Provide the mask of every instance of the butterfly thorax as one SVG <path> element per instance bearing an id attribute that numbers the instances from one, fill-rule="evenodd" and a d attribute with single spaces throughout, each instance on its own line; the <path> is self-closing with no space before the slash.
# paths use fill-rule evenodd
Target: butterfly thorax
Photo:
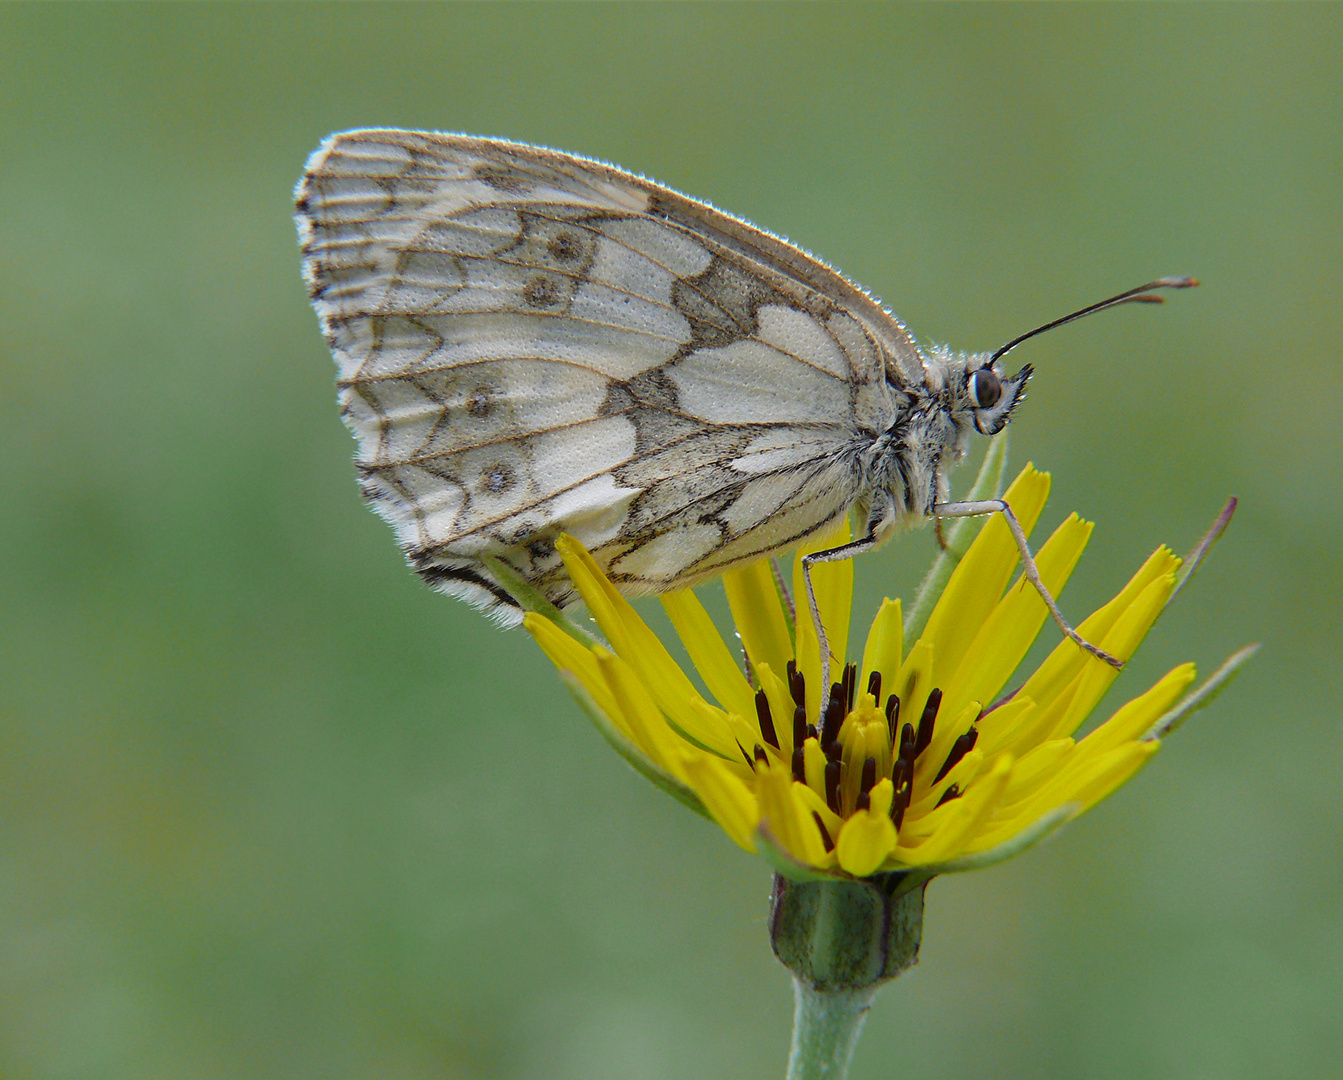
<path id="1" fill-rule="evenodd" d="M 949 473 L 965 455 L 972 431 L 996 435 L 1021 399 L 1029 368 L 1008 379 L 1002 376 L 989 354 L 957 352 L 935 345 L 924 352 L 922 383 L 910 387 L 891 380 L 888 384 L 895 405 L 893 422 L 873 443 L 863 458 L 864 494 L 857 507 L 870 535 L 884 538 L 898 526 L 931 517 L 935 506 L 949 498 Z"/>

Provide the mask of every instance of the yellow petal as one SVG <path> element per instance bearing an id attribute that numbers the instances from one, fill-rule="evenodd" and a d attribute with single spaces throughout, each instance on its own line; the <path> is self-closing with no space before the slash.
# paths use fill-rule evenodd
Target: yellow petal
<path id="1" fill-rule="evenodd" d="M 748 851 L 755 851 L 754 834 L 759 823 L 759 805 L 747 783 L 711 755 L 687 753 L 682 758 L 683 771 L 690 785 L 714 819 L 733 841 Z"/>
<path id="2" fill-rule="evenodd" d="M 1014 832 L 1031 824 L 1045 813 L 1065 804 L 1075 802 L 1079 804 L 1078 814 L 1119 787 L 1137 771 L 1160 748 L 1156 742 L 1129 742 L 1095 757 L 1089 762 L 1076 764 L 1072 762 L 1032 796 L 1013 805 L 1002 823 L 995 822 L 993 835 L 986 834 L 986 843 L 1000 842 L 999 831 Z"/>
<path id="3" fill-rule="evenodd" d="M 1017 544 L 1001 514 L 992 514 L 952 574 L 923 631 L 923 639 L 937 643 L 937 679 L 945 680 L 954 673 L 983 623 L 998 602 L 1019 559 Z M 1050 484 L 1049 475 L 1038 471 L 1028 464 L 1004 495 L 1028 536 L 1044 507 Z"/>
<path id="4" fill-rule="evenodd" d="M 893 687 L 883 690 L 884 694 L 895 693 L 900 702 L 900 727 L 909 722 L 917 731 L 922 711 L 933 686 L 934 647 L 931 641 L 925 637 L 916 642 L 901 667 Z"/>
<path id="5" fill-rule="evenodd" d="M 700 729 L 705 715 L 691 701 L 707 705 L 689 678 L 680 668 L 651 629 L 646 625 L 626 599 L 618 593 L 583 546 L 571 537 L 562 535 L 555 543 L 575 584 L 613 649 L 633 670 L 666 716 L 686 732 Z M 721 744 L 729 736 L 725 730 L 719 740 L 705 741 L 705 745 Z"/>
<path id="6" fill-rule="evenodd" d="M 879 813 L 873 810 L 861 810 L 850 816 L 844 823 L 836 843 L 836 854 L 840 868 L 856 877 L 865 877 L 876 871 L 895 848 L 897 839 L 896 830 L 888 813 Z"/>
<path id="7" fill-rule="evenodd" d="M 834 865 L 834 854 L 826 850 L 810 808 L 793 790 L 802 786 L 793 782 L 786 769 L 763 763 L 757 767 L 757 793 L 761 810 L 761 827 L 767 829 L 777 845 L 798 862 L 815 868 L 824 869 Z"/>
<path id="8" fill-rule="evenodd" d="M 1077 746 L 1070 737 L 1041 743 L 1016 760 L 1011 780 L 1003 795 L 999 810 L 1000 814 L 1021 800 L 1029 797 L 1060 773 L 1068 764 Z"/>
<path id="9" fill-rule="evenodd" d="M 858 688 L 860 692 L 866 692 L 872 672 L 878 672 L 881 677 L 882 697 L 875 703 L 879 709 L 884 709 L 886 699 L 896 691 L 896 683 L 903 657 L 903 631 L 901 601 L 887 598 L 882 603 L 868 633 L 864 653 Z"/>
<path id="10" fill-rule="evenodd" d="M 826 535 L 813 538 L 800 547 L 794 560 L 793 587 L 797 610 L 795 622 L 797 664 L 805 677 L 808 716 L 818 716 L 822 690 L 819 649 L 813 620 L 810 615 L 801 559 L 803 555 L 836 547 L 849 542 L 852 533 L 846 517 Z M 853 583 L 853 567 L 851 558 L 839 561 L 814 564 L 811 573 L 817 604 L 832 656 L 831 682 L 839 681 L 845 662 Z"/>
<path id="11" fill-rule="evenodd" d="M 1127 703 L 1081 741 L 1078 748 L 1090 754 L 1112 749 L 1124 742 L 1139 738 L 1178 700 L 1197 675 L 1194 663 L 1185 663 L 1169 672 L 1145 693 Z"/>
<path id="12" fill-rule="evenodd" d="M 782 680 L 789 660 L 793 660 L 793 649 L 785 614 L 774 578 L 770 560 L 762 559 L 748 565 L 728 570 L 722 578 L 733 619 L 753 668 L 758 669 L 767 663 Z"/>
<path id="13" fill-rule="evenodd" d="M 688 654 L 708 689 L 726 711 L 736 713 L 744 717 L 754 716 L 754 694 L 739 665 L 724 642 L 712 620 L 696 596 L 687 589 L 662 595 L 661 601 Z"/>
<path id="14" fill-rule="evenodd" d="M 1075 629 L 1086 640 L 1099 645 L 1120 617 L 1152 582 L 1175 571 L 1181 563 L 1164 545 L 1154 552 L 1114 599 L 1088 617 Z M 1021 691 L 1046 708 L 1062 690 L 1070 684 L 1083 669 L 1088 659 L 1095 659 L 1070 640 L 1064 639 L 1024 685 Z"/>
<path id="15" fill-rule="evenodd" d="M 953 786 L 963 790 L 983 771 L 986 755 L 978 749 L 972 749 L 940 780 L 920 793 L 908 808 L 906 819 L 910 821 L 925 816 L 935 808 L 945 792 Z"/>
<path id="16" fill-rule="evenodd" d="M 1011 754 L 1001 754 L 987 773 L 982 776 L 960 797 L 938 809 L 933 813 L 945 812 L 932 835 L 916 847 L 906 849 L 903 834 L 894 854 L 901 864 L 917 866 L 945 860 L 961 853 L 996 807 L 1010 779 L 1013 760 Z"/>
<path id="17" fill-rule="evenodd" d="M 956 740 L 970 730 L 979 714 L 981 707 L 980 702 L 972 701 L 965 704 L 957 714 L 946 708 L 945 700 L 939 711 L 933 738 L 916 762 L 915 777 L 920 784 L 929 784 L 945 762 Z M 914 720 L 917 728 L 917 716 Z"/>
<path id="18" fill-rule="evenodd" d="M 1113 626 L 1097 644 L 1112 655 L 1126 662 L 1165 606 L 1176 585 L 1175 573 L 1170 573 L 1151 582 L 1118 618 Z M 1054 730 L 1053 736 L 1071 735 L 1083 722 L 1118 675 L 1118 669 L 1090 654 L 1083 654 L 1085 658 L 1083 671 L 1067 711 Z"/>
<path id="19" fill-rule="evenodd" d="M 592 652 L 549 620 L 533 612 L 524 614 L 523 624 L 545 654 L 559 670 L 572 673 L 592 697 L 599 708 L 610 717 L 616 710 L 614 700 Z"/>
<path id="20" fill-rule="evenodd" d="M 1021 662 L 1049 613 L 1038 591 L 1021 576 L 1006 593 L 985 621 L 949 684 L 953 695 L 947 703 L 956 710 L 966 701 L 993 702 Z M 1053 596 L 1058 597 L 1087 545 L 1093 526 L 1073 514 L 1063 522 L 1035 556 L 1042 580 Z"/>
<path id="21" fill-rule="evenodd" d="M 1028 696 L 1019 692 L 1008 701 L 986 713 L 979 721 L 980 734 L 976 747 L 991 755 L 1006 749 L 1014 749 L 1014 753 L 1024 754 L 1037 743 L 1042 736 L 1030 738 L 1029 733 L 1035 725 L 1040 710 L 1036 702 Z M 1053 724 L 1052 719 L 1048 724 L 1049 729 Z"/>
<path id="22" fill-rule="evenodd" d="M 755 676 L 760 686 L 765 692 L 779 745 L 779 752 L 787 759 L 793 750 L 793 716 L 795 707 L 790 693 L 783 681 L 768 664 L 762 663 L 755 667 Z"/>
<path id="23" fill-rule="evenodd" d="M 657 765 L 685 784 L 686 778 L 682 763 L 688 746 L 667 724 L 661 712 L 643 684 L 624 660 L 600 646 L 594 649 L 604 679 L 635 744 Z"/>

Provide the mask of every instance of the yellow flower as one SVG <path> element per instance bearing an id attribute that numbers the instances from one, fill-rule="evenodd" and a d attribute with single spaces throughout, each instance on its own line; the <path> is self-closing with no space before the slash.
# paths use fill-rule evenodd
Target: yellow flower
<path id="1" fill-rule="evenodd" d="M 786 877 L 855 877 L 901 871 L 916 880 L 1004 859 L 1094 805 L 1129 779 L 1159 750 L 1162 736 L 1192 708 L 1204 703 L 1245 657 L 1239 654 L 1197 694 L 1185 695 L 1196 673 L 1193 664 L 1180 664 L 1080 740 L 1074 736 L 1119 673 L 1066 639 L 1011 693 L 1002 693 L 1047 618 L 1046 606 L 1028 582 L 1010 582 L 1019 553 L 1004 521 L 989 518 L 949 579 L 918 640 L 906 649 L 900 601 L 884 600 L 873 621 L 859 662 L 845 664 L 852 589 L 851 562 L 819 564 L 813 570 L 817 601 L 841 678 L 822 718 L 819 654 L 814 627 L 804 613 L 794 621 L 767 560 L 725 574 L 726 595 L 749 662 L 747 677 L 693 592 L 670 593 L 661 600 L 710 698 L 706 698 L 578 542 L 566 537 L 557 544 L 570 574 L 610 646 L 591 642 L 566 622 L 529 612 L 524 624 L 591 711 L 606 736 L 637 769 L 718 824 L 741 847 L 763 853 Z M 1153 553 L 1116 597 L 1077 627 L 1083 638 L 1127 661 L 1177 588 L 1182 561 L 1163 546 Z M 1056 595 L 1068 581 L 1093 528 L 1073 514 L 1042 545 L 1036 558 L 1044 583 Z M 1050 477 L 1027 465 L 1005 496 L 1029 532 L 1044 507 Z M 795 595 L 802 595 L 800 556 L 848 540 L 848 527 L 799 551 L 793 574 Z"/>

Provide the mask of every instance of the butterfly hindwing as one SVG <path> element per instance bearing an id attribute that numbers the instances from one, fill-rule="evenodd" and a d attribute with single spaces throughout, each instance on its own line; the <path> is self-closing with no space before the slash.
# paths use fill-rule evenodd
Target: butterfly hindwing
<path id="1" fill-rule="evenodd" d="M 570 155 L 491 140 L 395 131 L 363 131 L 334 136 L 312 157 L 297 196 L 307 279 L 336 361 L 343 416 L 358 440 L 357 462 L 365 495 L 393 527 L 412 564 L 432 583 L 515 622 L 518 609 L 482 558 L 499 557 L 562 606 L 574 597 L 552 542 L 561 531 L 576 535 L 627 591 L 663 591 L 794 543 L 839 518 L 862 492 L 858 453 L 892 420 L 888 367 L 912 364 L 918 355 L 899 326 L 857 287 L 787 243 L 653 183 Z"/>

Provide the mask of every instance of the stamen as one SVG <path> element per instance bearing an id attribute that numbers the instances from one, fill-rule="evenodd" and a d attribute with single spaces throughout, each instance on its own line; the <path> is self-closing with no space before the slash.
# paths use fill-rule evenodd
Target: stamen
<path id="1" fill-rule="evenodd" d="M 919 722 L 918 731 L 914 750 L 915 758 L 929 745 L 933 736 L 935 722 L 943 695 L 941 689 L 935 687 L 930 693 Z"/>
<path id="2" fill-rule="evenodd" d="M 803 675 L 798 669 L 795 660 L 788 660 L 787 665 L 787 677 L 790 693 L 796 706 L 804 708 L 806 703 L 805 690 L 805 679 Z"/>
<path id="3" fill-rule="evenodd" d="M 893 823 L 898 831 L 902 824 L 903 818 L 912 798 L 912 780 L 906 778 L 901 785 L 897 785 L 895 793 L 893 797 L 891 809 L 891 816 Z M 908 777 L 908 770 L 905 776 Z"/>
<path id="4" fill-rule="evenodd" d="M 933 784 L 940 782 L 976 743 L 978 736 L 978 728 L 972 726 L 968 731 L 956 739 L 944 763 L 934 779 Z"/>
<path id="5" fill-rule="evenodd" d="M 751 755 L 746 752 L 739 742 L 737 742 L 738 748 L 747 764 L 754 770 L 755 766 L 755 763 Z"/>
<path id="6" fill-rule="evenodd" d="M 799 747 L 812 732 L 807 722 L 805 707 L 800 705 L 795 707 L 793 718 L 793 747 Z"/>
<path id="7" fill-rule="evenodd" d="M 946 790 L 939 799 L 936 805 L 940 806 L 949 801 L 960 796 L 961 792 L 957 784 L 952 784 Z"/>
<path id="8" fill-rule="evenodd" d="M 762 764 L 766 763 L 768 761 L 768 757 L 766 751 L 760 744 L 756 744 L 754 748 L 754 753 L 755 761 Z"/>
<path id="9" fill-rule="evenodd" d="M 797 741 L 792 756 L 791 766 L 792 778 L 798 782 L 806 784 L 804 747 L 801 741 Z"/>
<path id="10" fill-rule="evenodd" d="M 880 703 L 881 697 L 881 673 L 878 671 L 873 671 L 869 677 L 867 691 L 872 697 L 875 702 Z"/>
<path id="11" fill-rule="evenodd" d="M 846 713 L 852 711 L 855 705 L 857 674 L 857 664 L 850 663 L 845 666 L 842 677 L 843 693 L 843 699 L 846 703 Z"/>
<path id="12" fill-rule="evenodd" d="M 834 683 L 832 689 L 821 726 L 821 741 L 823 746 L 836 740 L 847 710 L 845 708 L 845 691 L 842 683 Z"/>
<path id="13" fill-rule="evenodd" d="M 910 762 L 914 761 L 915 753 L 916 735 L 912 724 L 906 723 L 902 726 L 899 746 L 898 757 Z"/>
<path id="14" fill-rule="evenodd" d="M 774 725 L 768 700 L 764 690 L 760 688 L 755 695 L 755 703 L 761 735 L 768 744 L 776 749 L 780 746 Z"/>
<path id="15" fill-rule="evenodd" d="M 819 813 L 813 810 L 812 814 L 820 833 L 823 844 L 826 852 L 832 851 L 835 845 L 828 832 Z"/>
<path id="16" fill-rule="evenodd" d="M 870 808 L 870 793 L 876 782 L 876 771 L 877 763 L 875 758 L 869 757 L 864 761 L 860 785 L 860 790 L 857 796 L 855 806 L 856 810 L 866 810 Z"/>
<path id="17" fill-rule="evenodd" d="M 831 760 L 826 763 L 824 773 L 827 805 L 835 813 L 840 813 L 839 791 L 841 764 L 840 760 Z"/>
<path id="18" fill-rule="evenodd" d="M 891 778 L 894 790 L 898 792 L 908 776 L 910 770 L 908 761 L 903 758 L 898 758 L 894 761 Z"/>
<path id="19" fill-rule="evenodd" d="M 890 738 L 893 745 L 897 742 L 897 734 L 899 727 L 900 699 L 894 694 L 888 698 L 885 710 Z"/>

